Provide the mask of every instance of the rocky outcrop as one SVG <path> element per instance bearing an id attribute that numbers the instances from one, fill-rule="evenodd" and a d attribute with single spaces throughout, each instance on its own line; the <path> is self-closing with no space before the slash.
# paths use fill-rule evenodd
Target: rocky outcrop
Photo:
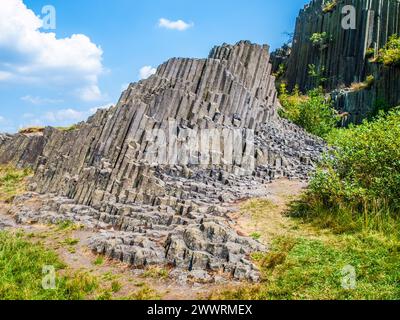
<path id="1" fill-rule="evenodd" d="M 374 75 L 375 80 L 372 87 L 357 91 L 341 88 L 333 91 L 332 96 L 336 109 L 343 113 L 347 113 L 350 115 L 345 119 L 344 124 L 353 123 L 360 123 L 365 119 L 377 115 L 379 110 L 384 110 L 386 111 L 393 107 L 400 105 L 400 68 L 391 68 L 379 66 L 372 66 L 375 70 L 373 73 L 371 70 L 371 75 Z"/>
<path id="2" fill-rule="evenodd" d="M 350 113 L 348 121 L 359 122 L 384 104 L 391 106 L 400 105 L 400 70 L 396 68 L 388 68 L 369 62 L 368 51 L 373 48 L 376 52 L 385 45 L 389 37 L 394 34 L 400 34 L 400 2 L 396 0 L 337 0 L 335 5 L 329 10 L 324 10 L 331 1 L 323 0 L 313 0 L 301 10 L 296 22 L 296 27 L 290 56 L 282 61 L 280 54 L 275 61 L 275 70 L 279 63 L 286 63 L 286 71 L 284 78 L 291 90 L 296 84 L 304 92 L 316 86 L 316 79 L 308 73 L 309 65 L 314 65 L 324 79 L 325 77 L 324 88 L 328 91 L 336 91 L 335 95 L 337 108 L 341 111 Z M 356 14 L 356 29 L 343 29 L 342 20 L 345 16 L 342 12 L 343 7 L 347 5 L 354 6 Z M 354 83 L 364 82 L 369 75 L 374 76 L 375 82 L 371 88 L 355 92 L 342 88 L 348 88 Z M 316 44 L 311 41 L 312 34 L 322 34 L 326 32 L 326 41 L 322 44 Z"/>
<path id="3" fill-rule="evenodd" d="M 45 139 L 42 134 L 32 135 L 19 134 L 15 135 L 4 134 L 0 134 L 0 164 L 12 164 L 17 167 L 25 167 L 34 166 L 39 158 L 42 154 L 45 144 Z"/>
<path id="4" fill-rule="evenodd" d="M 279 105 L 267 47 L 243 41 L 232 46 L 226 44 L 214 48 L 207 59 L 192 59 L 174 58 L 161 65 L 153 76 L 146 80 L 131 84 L 121 97 L 117 105 L 107 110 L 100 110 L 86 122 L 73 131 L 46 130 L 44 134 L 46 144 L 35 166 L 35 174 L 31 188 L 36 193 L 16 198 L 14 214 L 19 222 L 56 222 L 71 220 L 99 230 L 90 247 L 95 251 L 140 267 L 155 264 L 168 264 L 187 271 L 202 270 L 227 273 L 236 279 L 258 280 L 257 270 L 248 258 L 251 252 L 267 250 L 264 246 L 249 238 L 238 235 L 231 227 L 227 214 L 231 200 L 264 195 L 268 192 L 267 184 L 273 179 L 283 177 L 306 179 L 324 148 L 323 142 L 296 126 L 280 118 L 277 113 Z M 41 198 L 42 204 L 37 210 L 24 209 L 24 203 L 34 196 Z"/>

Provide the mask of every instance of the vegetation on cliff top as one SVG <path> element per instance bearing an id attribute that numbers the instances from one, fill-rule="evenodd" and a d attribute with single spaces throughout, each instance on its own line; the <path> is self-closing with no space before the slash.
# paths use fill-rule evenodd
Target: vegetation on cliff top
<path id="1" fill-rule="evenodd" d="M 21 134 L 29 135 L 32 134 L 41 134 L 45 131 L 45 127 L 29 127 L 19 130 L 20 135 Z M 55 127 L 56 130 L 67 132 L 73 131 L 78 129 L 78 125 L 74 124 L 73 125 L 65 127 Z"/>
<path id="2" fill-rule="evenodd" d="M 338 1 L 336 0 L 329 0 L 331 1 L 327 1 L 324 5 L 322 9 L 323 13 L 327 13 L 331 12 L 337 7 L 338 3 Z"/>
<path id="3" fill-rule="evenodd" d="M 400 38 L 397 34 L 393 34 L 389 39 L 386 45 L 381 49 L 379 51 L 378 55 L 376 59 L 376 62 L 380 63 L 386 66 L 400 66 Z"/>

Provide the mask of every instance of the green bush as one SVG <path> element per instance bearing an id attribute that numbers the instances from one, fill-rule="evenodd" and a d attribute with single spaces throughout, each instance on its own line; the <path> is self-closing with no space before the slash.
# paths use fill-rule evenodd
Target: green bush
<path id="1" fill-rule="evenodd" d="M 308 67 L 308 74 L 313 80 L 313 82 L 316 88 L 317 87 L 322 86 L 327 80 L 327 79 L 324 75 L 326 70 L 325 66 L 317 66 L 313 64 L 310 64 Z"/>
<path id="2" fill-rule="evenodd" d="M 361 126 L 353 126 L 348 129 L 333 130 L 327 139 L 333 147 L 311 180 L 308 192 L 300 205 L 293 211 L 310 217 L 321 216 L 320 222 L 328 226 L 332 224 L 339 229 L 344 228 L 350 229 L 364 227 L 399 234 L 398 221 L 400 210 L 400 109 L 396 109 L 386 114 L 382 114 L 373 121 L 365 121 Z"/>
<path id="3" fill-rule="evenodd" d="M 335 128 L 339 120 L 337 113 L 332 106 L 331 102 L 324 95 L 322 88 L 314 89 L 308 92 L 307 96 L 301 95 L 297 87 L 292 94 L 288 93 L 285 85 L 283 83 L 280 90 L 280 101 L 283 107 L 280 113 L 281 115 L 294 123 L 302 127 L 309 132 L 322 137 L 326 137 L 331 130 Z"/>
<path id="4" fill-rule="evenodd" d="M 321 49 L 324 49 L 332 40 L 332 36 L 330 36 L 327 32 L 323 32 L 321 33 L 314 33 L 310 38 L 311 43 L 312 41 L 313 46 L 318 47 Z"/>
<path id="5" fill-rule="evenodd" d="M 393 34 L 389 39 L 385 47 L 379 50 L 379 53 L 376 61 L 385 65 L 386 66 L 400 66 L 400 36 Z"/>
<path id="6" fill-rule="evenodd" d="M 375 119 L 378 115 L 382 112 L 386 113 L 387 112 L 394 108 L 394 106 L 390 105 L 384 97 L 378 96 L 375 101 L 374 104 L 373 111 L 372 109 L 368 115 L 368 119 L 371 120 Z"/>

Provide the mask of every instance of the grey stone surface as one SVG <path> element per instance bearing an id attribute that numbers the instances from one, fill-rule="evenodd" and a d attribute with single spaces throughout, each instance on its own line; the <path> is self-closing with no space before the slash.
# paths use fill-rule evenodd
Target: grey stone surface
<path id="1" fill-rule="evenodd" d="M 0 216 L 0 231 L 9 229 L 10 228 L 14 228 L 16 227 L 16 223 L 15 220 L 10 217 L 4 216 Z"/>
<path id="2" fill-rule="evenodd" d="M 6 164 L 10 163 L 20 168 L 29 166 L 33 166 L 36 162 L 38 158 L 42 153 L 46 142 L 44 137 L 42 134 L 34 135 L 17 134 L 17 135 L 4 134 L 0 134 L 0 164 Z"/>

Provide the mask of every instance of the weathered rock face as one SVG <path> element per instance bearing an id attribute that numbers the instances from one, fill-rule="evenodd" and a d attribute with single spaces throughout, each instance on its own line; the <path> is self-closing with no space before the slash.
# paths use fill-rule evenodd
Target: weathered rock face
<path id="1" fill-rule="evenodd" d="M 350 115 L 343 124 L 354 123 L 360 123 L 366 118 L 377 114 L 380 109 L 384 110 L 400 105 L 400 68 L 390 68 L 379 66 L 370 66 L 371 73 L 369 74 L 374 75 L 375 81 L 371 88 L 358 91 L 354 91 L 346 89 L 339 89 L 332 92 L 333 101 L 334 101 L 336 109 L 342 112 L 346 112 Z"/>
<path id="2" fill-rule="evenodd" d="M 36 163 L 38 159 L 42 154 L 46 142 L 43 135 L 30 135 L 18 134 L 16 135 L 0 134 L 0 164 L 7 164 L 9 163 L 14 165 L 17 167 L 23 167 L 32 166 Z"/>
<path id="3" fill-rule="evenodd" d="M 189 166 L 185 168 L 167 166 L 167 169 L 158 167 L 153 168 L 145 159 L 150 145 L 145 136 L 145 131 L 157 129 L 168 131 L 169 121 L 173 119 L 181 131 L 188 128 L 193 130 L 231 128 L 255 129 L 257 136 L 265 136 L 265 145 L 259 147 L 256 159 L 258 166 L 271 166 L 262 178 L 268 181 L 271 176 L 297 176 L 306 174 L 307 169 L 302 172 L 301 160 L 316 158 L 311 149 L 307 150 L 307 144 L 315 140 L 298 128 L 287 123 L 277 116 L 277 104 L 274 78 L 270 75 L 271 67 L 267 48 L 245 42 L 232 46 L 225 45 L 213 49 L 208 59 L 172 59 L 159 67 L 157 73 L 149 79 L 131 85 L 123 94 L 117 106 L 109 110 L 100 111 L 78 130 L 67 133 L 56 131 L 49 132 L 48 141 L 38 165 L 36 177 L 36 191 L 43 193 L 55 193 L 72 198 L 83 204 L 100 207 L 103 201 L 108 203 L 110 198 L 117 198 L 119 202 L 132 202 L 143 201 L 151 204 L 166 195 L 165 177 L 183 176 L 187 179 L 196 175 Z M 228 173 L 234 173 L 241 169 L 239 164 L 223 167 Z M 285 141 L 292 145 L 286 155 L 284 148 L 274 148 L 274 143 L 285 145 Z M 218 177 L 220 166 L 209 166 L 204 167 Z M 184 138 L 178 135 L 178 141 Z"/>
<path id="4" fill-rule="evenodd" d="M 378 49 L 383 47 L 390 36 L 400 32 L 400 2 L 396 0 L 344 0 L 338 1 L 338 5 L 330 12 L 324 13 L 323 8 L 327 0 L 314 0 L 301 11 L 297 19 L 291 54 L 289 59 L 286 77 L 291 88 L 297 84 L 302 89 L 309 89 L 315 85 L 307 71 L 310 64 L 325 66 L 327 80 L 325 85 L 328 90 L 333 90 L 342 85 L 349 86 L 354 82 L 363 82 L 368 74 L 368 59 L 366 55 L 368 48 Z M 356 10 L 356 29 L 345 30 L 342 26 L 342 20 L 345 16 L 342 12 L 342 8 L 347 5 L 353 5 Z M 314 46 L 310 39 L 313 34 L 325 32 L 333 38 L 324 48 Z"/>
<path id="5" fill-rule="evenodd" d="M 267 47 L 240 41 L 237 45 L 223 45 L 212 50 L 208 59 L 171 59 L 159 67 L 156 74 L 148 79 L 131 85 L 122 95 L 117 105 L 108 110 L 101 110 L 72 132 L 46 130 L 44 135 L 46 144 L 37 162 L 32 190 L 41 194 L 42 205 L 39 210 L 24 209 L 24 204 L 32 195 L 21 197 L 15 200 L 15 214 L 19 222 L 56 222 L 67 219 L 101 230 L 92 242 L 91 249 L 139 267 L 155 264 L 169 264 L 184 270 L 224 271 L 237 279 L 257 280 L 258 274 L 248 257 L 251 252 L 267 249 L 252 239 L 240 236 L 233 230 L 226 216 L 228 209 L 224 204 L 236 199 L 266 194 L 268 181 L 278 177 L 306 178 L 325 147 L 323 142 L 277 116 L 278 101 Z M 215 136 L 219 131 L 227 134 L 217 138 L 220 148 L 212 148 L 206 152 L 199 151 L 189 142 L 205 130 Z M 154 161 L 149 155 L 159 155 L 172 145 L 175 150 L 165 162 Z M 156 133 L 157 143 L 148 137 L 149 132 Z M 161 139 L 164 133 L 169 143 Z M 233 149 L 233 159 L 228 161 Z"/>
<path id="6" fill-rule="evenodd" d="M 284 61 L 277 59 L 275 69 L 278 63 L 286 62 L 287 70 L 284 78 L 291 90 L 296 84 L 303 92 L 316 86 L 315 79 L 308 74 L 309 65 L 315 65 L 318 70 L 324 69 L 323 76 L 327 79 L 323 86 L 329 91 L 351 86 L 351 84 L 365 81 L 368 75 L 374 75 L 375 83 L 370 89 L 359 92 L 339 91 L 334 95 L 337 100 L 337 108 L 342 111 L 350 113 L 349 121 L 358 122 L 362 120 L 383 102 L 388 105 L 395 106 L 400 104 L 400 70 L 395 68 L 387 68 L 368 62 L 367 49 L 375 49 L 376 52 L 385 45 L 389 37 L 394 34 L 400 34 L 400 2 L 396 0 L 343 0 L 337 1 L 338 5 L 328 12 L 322 12 L 328 0 L 313 0 L 301 10 L 297 20 L 292 49 L 289 57 Z M 345 16 L 342 12 L 343 6 L 352 5 L 356 10 L 356 29 L 345 30 L 342 26 L 342 20 Z M 314 45 L 310 39 L 313 33 L 327 33 L 328 42 L 321 46 Z"/>

